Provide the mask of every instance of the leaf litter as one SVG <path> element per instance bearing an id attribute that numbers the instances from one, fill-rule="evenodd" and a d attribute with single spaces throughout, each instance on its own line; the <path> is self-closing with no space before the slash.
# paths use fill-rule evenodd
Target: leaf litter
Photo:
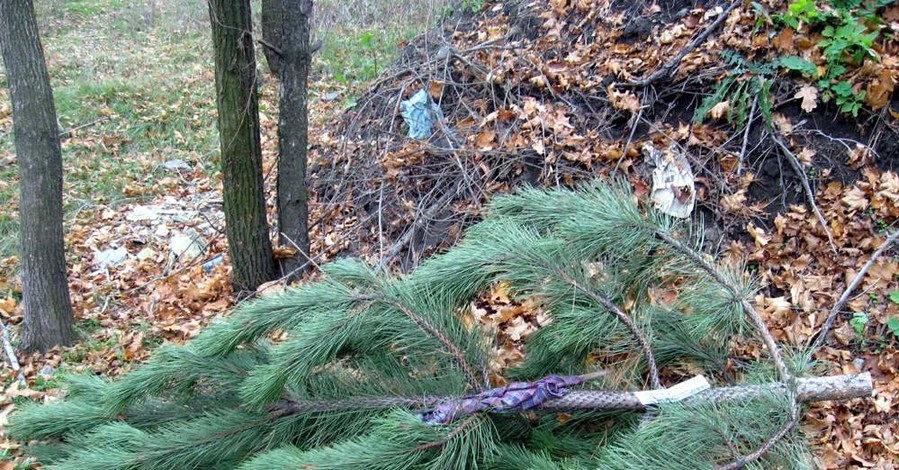
<path id="1" fill-rule="evenodd" d="M 737 132 L 724 122 L 734 103 L 724 99 L 711 108 L 715 124 L 692 123 L 697 94 L 707 94 L 728 69 L 718 54 L 725 47 L 759 58 L 771 53 L 811 55 L 817 37 L 807 30 L 775 29 L 746 3 L 730 12 L 721 30 L 686 54 L 670 82 L 635 88 L 631 82 L 650 75 L 678 53 L 724 11 L 722 6 L 697 7 L 637 2 L 540 0 L 532 2 L 487 3 L 479 15 L 461 14 L 405 46 L 382 76 L 364 89 L 352 89 L 325 75 L 314 76 L 310 162 L 311 256 L 320 263 L 347 254 L 406 271 L 428 255 L 452 244 L 480 215 L 489 196 L 524 185 L 566 185 L 615 174 L 626 178 L 642 198 L 649 195 L 652 169 L 644 163 L 643 144 L 669 149 L 688 160 L 695 174 L 696 211 L 705 217 L 708 242 L 722 247 L 724 256 L 747 260 L 762 289 L 755 302 L 777 339 L 790 346 L 803 347 L 817 332 L 838 295 L 881 243 L 899 216 L 899 177 L 882 163 L 896 155 L 896 108 L 891 98 L 899 73 L 899 56 L 894 39 L 876 44 L 882 60 L 859 65 L 857 86 L 866 90 L 866 104 L 879 113 L 839 131 L 803 119 L 833 109 L 823 102 L 815 85 L 798 76 L 784 82 L 775 94 L 774 129 L 783 134 L 803 165 L 814 169 L 815 198 L 837 246 L 833 254 L 824 228 L 797 192 L 796 176 L 783 164 L 761 130 L 747 132 L 749 149 L 742 151 Z M 155 196 L 136 181 L 125 189 L 131 195 L 149 194 L 138 203 L 89 207 L 77 214 L 67 236 L 73 302 L 84 343 L 21 359 L 24 382 L 5 368 L 0 407 L 0 429 L 19 399 L 53 401 L 60 393 L 52 381 L 58 373 L 87 371 L 115 377 L 139 363 L 162 341 L 183 342 L 233 306 L 220 203 L 221 182 L 188 165 L 172 164 L 160 185 L 170 196 Z M 899 398 L 899 346 L 890 325 L 898 321 L 899 263 L 887 255 L 875 264 L 816 358 L 830 373 L 872 372 L 876 391 L 872 399 L 816 404 L 809 409 L 802 424 L 821 468 L 894 468 L 899 449 L 896 402 Z M 552 320 L 540 311 L 538 299 L 518 299 L 500 283 L 459 314 L 471 326 L 499 333 L 490 379 L 500 385 L 503 370 L 518 363 L 526 352 L 526 337 Z M 445 116 L 425 141 L 406 140 L 399 104 L 424 88 Z M 276 115 L 262 111 L 264 170 L 270 176 L 276 159 Z M 21 306 L 12 294 L 0 300 L 0 316 L 7 325 L 21 322 Z M 112 151 L 128 142 L 114 135 L 89 141 Z M 96 253 L 127 252 L 120 262 L 99 264 Z M 261 101 L 274 110 L 276 89 L 266 82 Z M 16 293 L 22 288 L 14 277 L 0 280 L 0 291 Z M 0 128 L 10 128 L 10 112 L 0 99 Z M 899 17 L 899 7 L 889 6 L 882 13 L 891 26 Z M 14 452 L 20 445 L 0 437 L 0 449 Z M 335 96 L 359 94 L 348 109 Z M 855 313 L 867 319 L 859 331 L 849 322 Z M 189 241 L 173 252 L 170 244 L 178 236 Z M 18 265 L 15 256 L 0 261 L 6 269 Z M 266 177 L 271 211 L 274 178 Z M 777 11 L 780 2 L 761 2 L 768 11 Z"/>

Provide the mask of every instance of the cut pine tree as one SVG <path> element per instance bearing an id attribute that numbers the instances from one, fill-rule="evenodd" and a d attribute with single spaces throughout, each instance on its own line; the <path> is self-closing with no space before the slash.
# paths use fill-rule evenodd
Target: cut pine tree
<path id="1" fill-rule="evenodd" d="M 27 407 L 13 416 L 12 434 L 23 441 L 38 442 L 29 451 L 57 469 L 172 469 L 230 468 L 403 469 L 576 469 L 813 468 L 810 452 L 797 426 L 803 401 L 864 396 L 872 393 L 869 375 L 805 378 L 810 370 L 810 351 L 782 353 L 747 301 L 755 291 L 742 267 L 719 263 L 698 250 L 697 229 L 642 206 L 623 184 L 611 183 L 573 190 L 527 190 L 493 201 L 487 219 L 470 229 L 462 243 L 403 277 L 393 277 L 348 259 L 324 266 L 324 279 L 251 302 L 183 346 L 162 346 L 149 362 L 114 382 L 92 377 L 71 377 L 65 401 Z M 501 282 L 513 298 L 528 299 L 553 320 L 525 339 L 523 363 L 505 369 L 495 368 L 496 337 L 469 318 L 472 299 Z M 667 387 L 687 380 L 684 370 L 699 371 L 712 389 Z M 767 351 L 760 360 L 734 355 L 748 349 Z"/>

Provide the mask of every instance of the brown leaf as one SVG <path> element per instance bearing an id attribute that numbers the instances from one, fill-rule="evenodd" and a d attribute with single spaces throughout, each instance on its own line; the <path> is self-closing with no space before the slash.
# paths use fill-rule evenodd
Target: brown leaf
<path id="1" fill-rule="evenodd" d="M 816 88 L 810 85 L 804 85 L 794 96 L 794 98 L 801 99 L 801 107 L 804 111 L 809 112 L 813 111 L 817 107 L 818 91 Z"/>
<path id="2" fill-rule="evenodd" d="M 495 140 L 497 134 L 493 131 L 489 129 L 485 129 L 485 130 L 478 134 L 476 138 L 476 144 L 477 148 L 484 151 L 488 151 L 494 148 L 493 144 Z"/>
<path id="3" fill-rule="evenodd" d="M 801 151 L 796 155 L 798 160 L 805 166 L 811 166 L 812 162 L 812 158 L 816 153 L 814 150 L 806 147 L 803 147 Z"/>
<path id="4" fill-rule="evenodd" d="M 629 91 L 619 92 L 615 90 L 614 85 L 609 85 L 607 90 L 610 101 L 614 108 L 635 113 L 639 111 L 641 106 L 639 98 L 633 93 Z"/>
<path id="5" fill-rule="evenodd" d="M 719 120 L 725 117 L 728 113 L 730 104 L 728 99 L 724 101 L 720 102 L 714 106 L 709 110 L 709 115 L 714 119 Z"/>
<path id="6" fill-rule="evenodd" d="M 769 243 L 771 239 L 771 237 L 765 233 L 764 229 L 758 228 L 751 222 L 746 227 L 747 231 L 753 238 L 757 246 L 763 247 Z"/>
<path id="7" fill-rule="evenodd" d="M 869 201 L 865 192 L 857 186 L 853 186 L 842 198 L 842 202 L 852 209 L 859 210 L 864 210 L 869 206 Z"/>

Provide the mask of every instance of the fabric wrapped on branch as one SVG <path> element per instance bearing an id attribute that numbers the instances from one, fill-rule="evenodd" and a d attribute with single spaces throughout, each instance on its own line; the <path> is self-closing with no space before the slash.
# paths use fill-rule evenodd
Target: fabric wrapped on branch
<path id="1" fill-rule="evenodd" d="M 582 384 L 588 378 L 584 376 L 566 376 L 553 375 L 531 382 L 514 382 L 502 387 L 493 388 L 486 391 L 459 399 L 442 403 L 422 415 L 423 421 L 432 424 L 447 424 L 463 416 L 479 412 L 499 412 L 516 410 L 521 411 L 528 410 L 538 407 L 546 402 L 566 395 L 569 391 L 566 387 Z"/>

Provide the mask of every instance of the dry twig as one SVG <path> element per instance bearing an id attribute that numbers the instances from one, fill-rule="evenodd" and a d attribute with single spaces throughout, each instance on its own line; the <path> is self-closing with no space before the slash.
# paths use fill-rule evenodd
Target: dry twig
<path id="1" fill-rule="evenodd" d="M 657 81 L 665 79 L 669 77 L 675 72 L 683 58 L 694 49 L 701 44 L 724 22 L 731 12 L 744 2 L 741 0 L 737 0 L 732 3 L 704 30 L 682 49 L 678 53 L 678 54 L 658 70 L 647 77 L 642 79 L 633 81 L 628 84 L 632 86 L 644 87 Z"/>
<path id="2" fill-rule="evenodd" d="M 834 255 L 838 255 L 838 251 L 827 223 L 816 202 L 814 193 L 810 186 L 808 179 L 800 163 L 795 155 L 792 151 L 780 137 L 776 135 L 772 137 L 775 143 L 781 148 L 792 168 L 799 178 L 804 190 L 807 200 L 823 229 L 828 239 Z"/>
<path id="3" fill-rule="evenodd" d="M 831 310 L 816 338 L 810 345 L 810 350 L 813 352 L 819 349 L 823 344 L 839 313 L 845 305 L 853 291 L 857 288 L 861 281 L 876 261 L 886 250 L 891 245 L 899 238 L 899 229 L 888 236 L 885 242 L 873 253 L 869 259 L 845 289 Z"/>

